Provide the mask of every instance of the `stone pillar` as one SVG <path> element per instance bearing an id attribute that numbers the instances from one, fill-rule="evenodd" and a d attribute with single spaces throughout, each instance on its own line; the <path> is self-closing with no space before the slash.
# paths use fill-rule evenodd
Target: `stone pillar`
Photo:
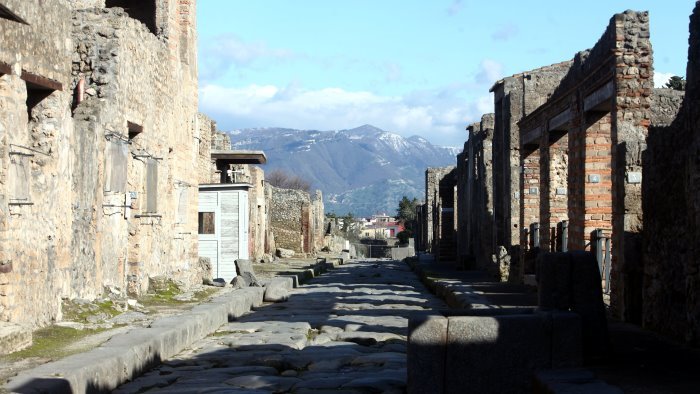
<path id="1" fill-rule="evenodd" d="M 641 255 L 642 209 L 641 188 L 642 154 L 646 147 L 646 140 L 651 118 L 651 97 L 653 86 L 652 50 L 649 38 L 649 12 L 627 12 L 616 15 L 614 19 L 617 43 L 615 51 L 616 64 L 614 84 L 615 104 L 612 115 L 613 126 L 611 132 L 612 151 L 613 235 L 612 241 L 616 251 L 613 255 L 612 288 L 611 304 L 619 316 L 628 320 L 635 320 L 627 310 L 637 308 L 632 304 L 641 303 L 642 293 L 641 279 L 643 269 Z"/>

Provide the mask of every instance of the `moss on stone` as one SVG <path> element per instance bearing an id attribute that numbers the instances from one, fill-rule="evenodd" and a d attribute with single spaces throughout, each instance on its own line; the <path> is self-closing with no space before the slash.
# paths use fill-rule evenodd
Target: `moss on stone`
<path id="1" fill-rule="evenodd" d="M 45 358 L 53 360 L 67 356 L 82 351 L 79 349 L 73 348 L 68 351 L 70 345 L 88 336 L 108 330 L 103 328 L 79 330 L 72 328 L 56 326 L 51 326 L 37 330 L 33 334 L 33 344 L 29 348 L 4 356 L 3 359 L 10 361 L 19 360 L 27 358 Z"/>

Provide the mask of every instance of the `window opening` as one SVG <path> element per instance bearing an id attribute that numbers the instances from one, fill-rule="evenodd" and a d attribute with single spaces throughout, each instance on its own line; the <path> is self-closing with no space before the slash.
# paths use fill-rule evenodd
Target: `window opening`
<path id="1" fill-rule="evenodd" d="M 28 120 L 31 121 L 34 108 L 39 104 L 45 99 L 53 93 L 53 90 L 30 82 L 26 82 L 27 95 L 26 106 L 27 106 Z"/>
<path id="2" fill-rule="evenodd" d="M 140 135 L 143 131 L 143 127 L 140 125 L 128 121 L 127 123 L 128 131 L 128 137 L 129 141 L 133 140 Z"/>
<path id="3" fill-rule="evenodd" d="M 198 234 L 215 234 L 215 212 L 198 212 Z"/>
<path id="4" fill-rule="evenodd" d="M 156 4 L 155 0 L 107 0 L 106 3 L 107 8 L 119 7 L 124 9 L 124 10 L 130 17 L 139 21 L 146 25 L 146 26 L 153 34 L 157 34 L 156 13 Z"/>

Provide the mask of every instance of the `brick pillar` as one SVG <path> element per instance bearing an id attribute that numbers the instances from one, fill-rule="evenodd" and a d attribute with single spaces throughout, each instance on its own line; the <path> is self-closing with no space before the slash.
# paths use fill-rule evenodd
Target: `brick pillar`
<path id="1" fill-rule="evenodd" d="M 586 186 L 585 195 L 584 235 L 589 236 L 592 231 L 599 228 L 612 231 L 612 175 L 610 166 L 611 160 L 611 125 L 609 113 L 602 116 L 596 113 L 589 113 L 587 118 L 594 121 L 586 130 L 585 182 Z"/>

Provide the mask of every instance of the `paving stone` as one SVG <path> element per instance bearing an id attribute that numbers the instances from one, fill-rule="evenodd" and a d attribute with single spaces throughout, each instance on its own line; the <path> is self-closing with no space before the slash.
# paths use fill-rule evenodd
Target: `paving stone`
<path id="1" fill-rule="evenodd" d="M 246 376 L 242 376 L 226 380 L 225 383 L 231 386 L 240 388 L 251 389 L 262 389 L 276 392 L 287 391 L 294 385 L 302 381 L 300 379 L 293 377 L 287 377 L 263 375 L 250 375 Z"/>
<path id="2" fill-rule="evenodd" d="M 165 387 L 153 386 L 159 392 L 201 392 L 265 392 L 290 391 L 297 393 L 403 392 L 406 388 L 407 338 L 409 318 L 417 314 L 425 315 L 425 308 L 445 308 L 444 304 L 428 292 L 404 264 L 392 262 L 372 263 L 352 261 L 313 279 L 309 282 L 296 288 L 289 286 L 289 299 L 283 304 L 256 304 L 254 312 L 237 315 L 235 320 L 221 325 L 216 335 L 201 339 L 158 370 L 169 377 L 163 380 L 156 375 L 147 378 L 151 384 L 162 384 L 176 378 L 175 382 Z"/>

